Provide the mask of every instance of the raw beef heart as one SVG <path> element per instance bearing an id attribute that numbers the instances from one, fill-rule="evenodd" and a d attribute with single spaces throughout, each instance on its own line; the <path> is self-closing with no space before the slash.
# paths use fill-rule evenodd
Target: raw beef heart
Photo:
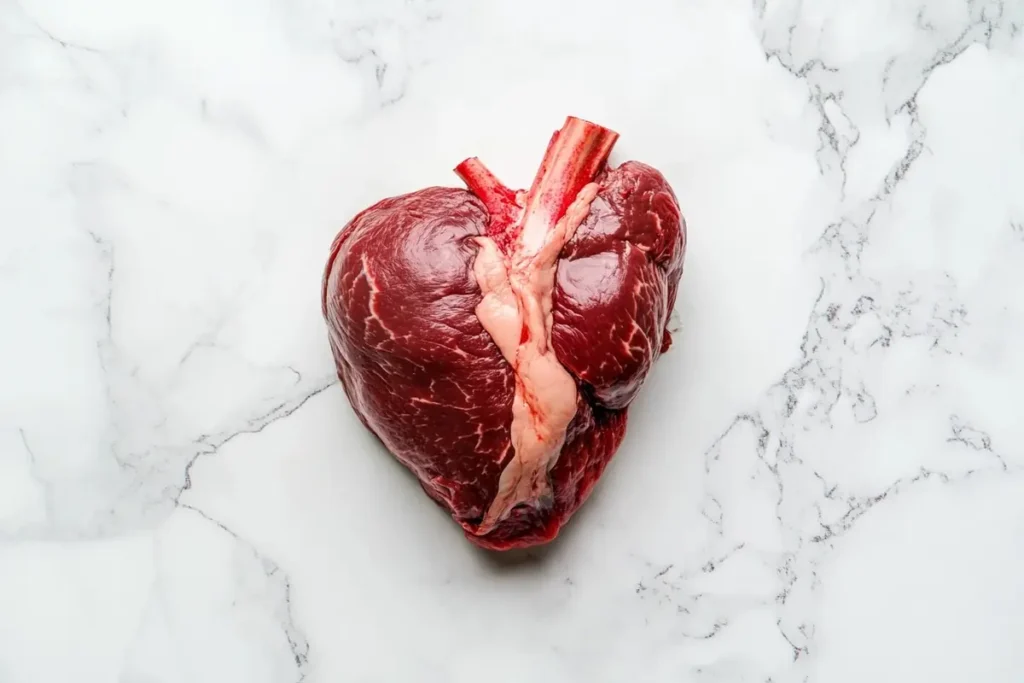
<path id="1" fill-rule="evenodd" d="M 617 133 L 571 116 L 553 137 L 529 192 L 507 189 L 474 157 L 455 168 L 470 190 L 434 187 L 381 201 L 356 216 L 334 239 L 323 282 L 323 307 L 339 378 L 358 417 L 417 478 L 429 496 L 446 509 L 475 544 L 495 550 L 547 543 L 585 500 L 623 439 L 628 408 L 656 359 L 671 343 L 666 327 L 682 270 L 687 233 L 675 195 L 663 176 L 653 168 L 631 160 L 612 170 L 605 165 Z"/>

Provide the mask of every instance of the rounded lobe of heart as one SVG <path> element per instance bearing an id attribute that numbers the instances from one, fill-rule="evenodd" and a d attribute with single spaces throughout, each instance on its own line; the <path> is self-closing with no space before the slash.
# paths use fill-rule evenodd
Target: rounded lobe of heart
<path id="1" fill-rule="evenodd" d="M 508 424 L 514 388 L 514 375 L 473 312 L 482 295 L 471 271 L 477 248 L 472 239 L 483 234 L 488 217 L 481 203 L 468 191 L 451 188 L 430 188 L 380 202 L 357 216 L 343 230 L 335 244 L 324 284 L 324 306 L 330 329 L 330 341 L 344 389 L 359 418 L 418 479 L 431 497 L 451 510 L 459 522 L 479 518 L 488 505 L 509 450 Z"/>
<path id="2" fill-rule="evenodd" d="M 598 180 L 601 188 L 587 218 L 564 249 L 558 267 L 553 308 L 552 344 L 561 363 L 576 377 L 599 405 L 613 409 L 624 409 L 638 393 L 650 369 L 670 340 L 666 327 L 674 303 L 685 250 L 686 230 L 675 195 L 659 171 L 638 162 L 626 162 L 614 170 L 606 171 Z"/>

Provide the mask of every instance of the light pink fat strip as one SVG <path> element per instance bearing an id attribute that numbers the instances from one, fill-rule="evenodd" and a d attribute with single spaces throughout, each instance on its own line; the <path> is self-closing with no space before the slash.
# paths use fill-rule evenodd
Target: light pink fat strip
<path id="1" fill-rule="evenodd" d="M 511 255 L 507 259 L 491 238 L 478 236 L 479 251 L 474 262 L 474 273 L 484 296 L 476 309 L 477 316 L 515 372 L 516 382 L 510 430 L 514 455 L 500 475 L 497 493 L 476 532 L 479 536 L 488 533 L 519 504 L 536 502 L 551 495 L 548 474 L 557 461 L 565 441 L 567 427 L 576 414 L 577 392 L 575 381 L 559 362 L 551 345 L 552 300 L 558 257 L 563 247 L 586 217 L 598 190 L 596 182 L 582 188 L 573 202 L 551 230 L 527 218 Z M 521 341 L 523 325 L 529 330 L 528 340 Z"/>

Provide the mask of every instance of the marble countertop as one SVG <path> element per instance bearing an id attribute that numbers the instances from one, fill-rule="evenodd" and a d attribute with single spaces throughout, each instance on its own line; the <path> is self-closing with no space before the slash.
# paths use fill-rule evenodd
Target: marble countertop
<path id="1" fill-rule="evenodd" d="M 455 0 L 188 0 L 176 2 L 9 0 L 0 4 L 0 681 L 7 683 L 581 682 L 1020 683 L 1024 672 L 1024 215 L 1024 3 L 1011 0 L 692 0 L 459 2 Z M 661 168 L 677 189 L 691 232 L 675 340 L 635 405 L 628 438 L 591 500 L 552 546 L 498 558 L 476 550 L 356 422 L 335 379 L 317 294 L 331 237 L 352 214 L 377 199 L 431 184 L 458 185 L 449 168 L 476 153 L 513 184 L 526 184 L 550 134 L 569 113 L 599 121 L 622 133 L 615 159 L 637 158 Z"/>

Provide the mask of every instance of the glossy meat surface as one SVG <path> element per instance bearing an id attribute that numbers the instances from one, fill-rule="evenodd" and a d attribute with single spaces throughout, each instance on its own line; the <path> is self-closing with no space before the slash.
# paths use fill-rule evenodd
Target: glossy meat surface
<path id="1" fill-rule="evenodd" d="M 486 535 L 477 533 L 484 512 L 496 493 L 499 474 L 513 455 L 508 432 L 516 377 L 473 311 L 482 298 L 472 267 L 479 246 L 474 238 L 486 234 L 489 213 L 472 192 L 449 188 L 430 188 L 380 202 L 352 219 L 335 240 L 324 278 L 323 303 L 339 377 L 359 418 L 417 478 L 430 496 L 450 512 L 474 543 L 497 550 L 548 542 L 586 498 L 623 439 L 627 408 L 669 339 L 666 324 L 675 299 L 685 248 L 685 228 L 674 194 L 659 171 L 634 161 L 598 175 L 599 190 L 586 219 L 560 253 L 553 299 L 552 343 L 560 362 L 578 382 L 578 406 L 558 460 L 549 473 L 553 498 L 541 506 L 519 506 Z"/>

